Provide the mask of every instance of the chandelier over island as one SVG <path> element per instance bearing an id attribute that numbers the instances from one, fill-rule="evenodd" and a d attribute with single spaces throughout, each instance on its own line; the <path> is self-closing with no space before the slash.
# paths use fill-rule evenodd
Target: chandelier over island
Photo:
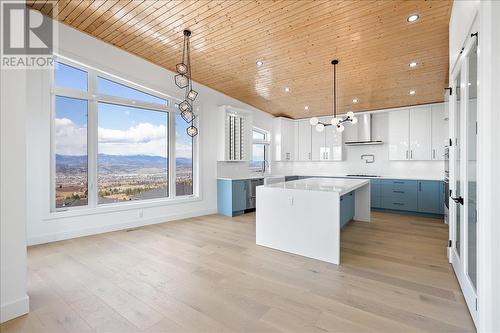
<path id="1" fill-rule="evenodd" d="M 334 66 L 333 73 L 333 117 L 329 123 L 324 123 L 320 121 L 317 117 L 310 118 L 310 124 L 315 127 L 316 131 L 320 132 L 324 131 L 326 126 L 335 126 L 338 132 L 344 132 L 344 127 L 343 123 L 349 122 L 353 124 L 356 124 L 358 120 L 354 115 L 352 111 L 347 112 L 346 116 L 341 118 L 337 117 L 336 110 L 336 65 L 340 62 L 336 59 L 331 62 Z"/>
<path id="2" fill-rule="evenodd" d="M 182 62 L 176 65 L 176 70 L 178 74 L 174 77 L 175 84 L 180 88 L 185 90 L 185 99 L 177 106 L 181 112 L 181 116 L 186 122 L 191 124 L 186 130 L 188 135 L 192 137 L 196 136 L 198 133 L 198 129 L 193 125 L 193 121 L 196 117 L 193 111 L 193 104 L 199 92 L 194 91 L 192 87 L 192 75 L 190 53 L 190 44 L 191 30 L 183 30 L 184 37 Z"/>

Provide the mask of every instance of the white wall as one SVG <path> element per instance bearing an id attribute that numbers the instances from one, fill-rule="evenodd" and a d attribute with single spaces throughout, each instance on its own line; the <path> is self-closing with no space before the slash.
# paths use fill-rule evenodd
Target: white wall
<path id="1" fill-rule="evenodd" d="M 143 208 L 143 217 L 139 219 L 139 208 L 135 207 L 127 210 L 104 212 L 99 209 L 82 215 L 70 214 L 66 217 L 59 214 L 50 214 L 50 95 L 49 76 L 46 71 L 29 71 L 29 100 L 28 108 L 30 116 L 27 123 L 28 135 L 28 169 L 27 173 L 28 189 L 28 244 L 34 244 L 152 223 L 160 222 L 192 216 L 203 215 L 216 212 L 216 177 L 217 171 L 215 143 L 215 117 L 211 117 L 219 105 L 228 105 L 253 111 L 255 124 L 262 127 L 268 126 L 265 120 L 269 116 L 254 108 L 199 84 L 194 84 L 199 93 L 197 105 L 200 109 L 199 119 L 200 161 L 200 200 L 186 203 Z M 64 56 L 169 95 L 181 98 L 182 91 L 176 87 L 173 81 L 173 73 L 142 59 L 87 35 L 65 25 L 59 24 L 59 53 Z M 193 70 L 196 74 L 196 62 Z"/>
<path id="2" fill-rule="evenodd" d="M 444 161 L 389 161 L 389 146 L 387 142 L 388 136 L 388 115 L 385 111 L 372 114 L 372 138 L 376 140 L 382 140 L 385 144 L 379 145 L 344 146 L 343 161 L 317 162 L 275 162 L 273 172 L 286 174 L 307 175 L 324 175 L 371 174 L 394 177 L 417 177 L 444 178 Z M 343 133 L 344 141 L 348 138 L 354 140 L 356 136 L 355 131 L 357 125 L 347 124 Z M 366 163 L 360 156 L 364 154 L 373 154 L 375 157 L 375 163 Z"/>
<path id="3" fill-rule="evenodd" d="M 1 77 L 0 138 L 1 146 L 0 150 L 1 160 L 0 223 L 1 247 L 0 254 L 1 258 L 0 275 L 0 323 L 28 312 L 29 304 L 26 289 L 26 129 L 25 125 L 26 117 L 26 70 L 2 70 Z"/>
<path id="4" fill-rule="evenodd" d="M 500 264 L 500 223 L 498 223 L 498 206 L 500 195 L 500 130 L 500 100 L 497 95 L 500 90 L 500 1 L 475 1 L 454 1 L 449 29 L 450 46 L 450 74 L 453 69 L 464 41 L 468 35 L 473 19 L 477 15 L 479 21 L 478 84 L 478 152 L 477 160 L 478 174 L 478 256 L 478 332 L 500 332 Z"/>

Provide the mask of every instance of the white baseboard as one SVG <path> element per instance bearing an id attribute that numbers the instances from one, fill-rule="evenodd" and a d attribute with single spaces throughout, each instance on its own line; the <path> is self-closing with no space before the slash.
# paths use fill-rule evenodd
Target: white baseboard
<path id="1" fill-rule="evenodd" d="M 20 316 L 29 313 L 29 298 L 27 295 L 22 298 L 8 303 L 2 304 L 0 307 L 0 323 L 2 323 Z"/>
<path id="2" fill-rule="evenodd" d="M 167 217 L 158 217 L 147 219 L 140 219 L 128 222 L 109 225 L 72 230 L 55 233 L 33 236 L 28 238 L 27 241 L 28 246 L 53 242 L 63 240 L 86 236 L 121 230 L 149 225 L 156 224 L 182 219 L 218 213 L 216 209 L 208 209 L 210 210 L 205 210 L 179 214 L 166 216 Z"/>

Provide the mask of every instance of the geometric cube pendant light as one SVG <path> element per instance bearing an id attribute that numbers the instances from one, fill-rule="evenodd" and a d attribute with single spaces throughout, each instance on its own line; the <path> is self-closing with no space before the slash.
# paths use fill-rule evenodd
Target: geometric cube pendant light
<path id="1" fill-rule="evenodd" d="M 191 31 L 187 30 L 183 30 L 184 37 L 182 61 L 176 65 L 176 70 L 178 74 L 174 77 L 175 84 L 180 88 L 185 90 L 185 99 L 178 106 L 181 112 L 181 116 L 187 123 L 191 123 L 195 118 L 193 111 L 193 104 L 198 94 L 192 87 L 192 75 L 190 53 L 190 43 Z M 198 133 L 198 129 L 192 124 L 187 129 L 187 134 L 194 138 Z"/>

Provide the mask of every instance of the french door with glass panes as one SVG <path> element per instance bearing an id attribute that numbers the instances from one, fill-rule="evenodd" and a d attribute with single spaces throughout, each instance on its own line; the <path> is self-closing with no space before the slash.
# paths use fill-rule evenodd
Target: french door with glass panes
<path id="1" fill-rule="evenodd" d="M 476 162 L 477 142 L 477 102 L 478 82 L 477 78 L 478 66 L 477 58 L 478 46 L 478 34 L 472 33 L 467 40 L 463 51 L 453 72 L 452 93 L 450 104 L 450 118 L 452 126 L 452 131 L 450 153 L 450 201 L 450 232 L 451 246 L 449 252 L 449 257 L 460 284 L 467 304 L 474 321 L 477 320 L 477 214 Z"/>

